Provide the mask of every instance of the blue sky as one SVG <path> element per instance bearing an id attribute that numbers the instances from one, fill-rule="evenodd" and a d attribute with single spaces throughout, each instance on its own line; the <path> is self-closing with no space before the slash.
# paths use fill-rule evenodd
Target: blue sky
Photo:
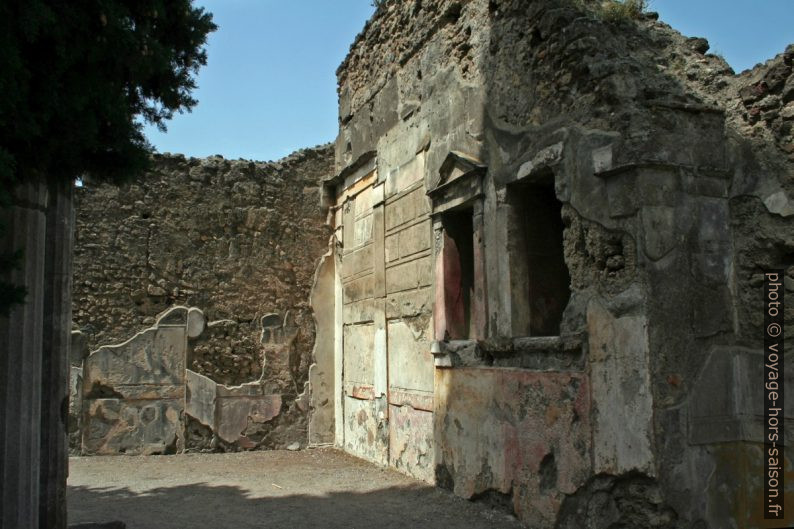
<path id="1" fill-rule="evenodd" d="M 208 40 L 208 65 L 200 72 L 196 94 L 199 103 L 192 112 L 175 116 L 164 135 L 152 127 L 146 127 L 146 135 L 158 151 L 182 153 L 191 156 L 222 155 L 227 158 L 275 160 L 301 148 L 332 141 L 337 133 L 336 69 L 344 58 L 354 38 L 374 10 L 370 0 L 196 0 L 194 4 L 204 6 L 212 13 L 219 28 Z M 788 43 L 794 43 L 794 0 L 651 0 L 650 10 L 659 12 L 661 19 L 688 36 L 703 36 L 709 40 L 712 52 L 722 54 L 737 72 L 782 52 Z"/>

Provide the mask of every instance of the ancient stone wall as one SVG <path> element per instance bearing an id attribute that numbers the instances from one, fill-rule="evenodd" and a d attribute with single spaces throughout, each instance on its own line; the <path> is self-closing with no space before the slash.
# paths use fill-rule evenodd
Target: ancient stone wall
<path id="1" fill-rule="evenodd" d="M 434 337 L 434 255 L 436 246 L 426 176 L 429 167 L 437 167 L 458 139 L 463 152 L 481 126 L 482 90 L 477 78 L 476 57 L 482 54 L 484 42 L 476 24 L 482 19 L 484 5 L 471 2 L 465 10 L 460 2 L 433 1 L 429 2 L 387 2 L 357 38 L 347 58 L 338 71 L 341 127 L 337 142 L 337 175 L 328 184 L 335 213 L 337 274 L 337 362 L 345 376 L 336 379 L 338 389 L 336 440 L 349 452 L 382 464 L 387 464 L 416 477 L 433 482 L 435 469 L 433 410 L 434 370 L 430 346 Z"/>
<path id="2" fill-rule="evenodd" d="M 649 13 L 607 10 L 609 2 L 531 0 L 384 2 L 356 40 L 339 70 L 340 132 L 336 146 L 337 177 L 327 183 L 335 202 L 341 304 L 337 333 L 346 378 L 342 390 L 344 428 L 337 430 L 337 442 L 356 455 L 391 465 L 430 480 L 472 499 L 496 496 L 533 527 L 604 525 L 621 522 L 646 527 L 761 526 L 748 501 L 761 494 L 759 476 L 733 479 L 730 456 L 749 467 L 758 448 L 761 407 L 759 376 L 761 273 L 766 267 L 786 269 L 788 290 L 794 277 L 792 176 L 792 49 L 738 77 L 703 39 L 684 37 Z M 436 358 L 432 406 L 417 400 L 427 369 L 428 341 Z M 604 507 L 592 521 L 582 509 L 598 495 Z M 388 270 L 412 270 L 399 275 L 402 287 L 390 290 Z M 431 313 L 433 329 L 413 323 Z M 580 387 L 589 387 L 589 399 L 573 398 Z M 515 392 L 495 393 L 493 387 L 515 387 Z M 787 326 L 794 324 L 794 310 L 787 310 Z M 717 484 L 728 479 L 734 484 L 727 491 Z M 541 320 L 558 314 L 556 326 Z"/>
<path id="3" fill-rule="evenodd" d="M 320 182 L 333 171 L 333 149 L 327 146 L 300 151 L 277 162 L 228 161 L 220 157 L 197 159 L 174 155 L 155 155 L 153 169 L 130 185 L 117 187 L 87 183 L 77 190 L 73 311 L 75 328 L 80 330 L 89 350 L 121 343 L 154 324 L 158 314 L 177 304 L 201 309 L 209 325 L 187 350 L 186 368 L 225 387 L 255 382 L 264 394 L 278 396 L 280 404 L 273 417 L 250 426 L 257 431 L 227 433 L 212 445 L 212 433 L 188 417 L 185 447 L 239 449 L 238 438 L 246 437 L 245 447 L 283 447 L 294 442 L 306 443 L 307 404 L 295 403 L 307 381 L 315 333 L 313 316 L 308 304 L 316 266 L 326 247 L 329 233 L 321 203 Z"/>
<path id="4" fill-rule="evenodd" d="M 793 49 L 739 76 L 700 39 L 684 37 L 650 14 L 617 9 L 612 0 L 392 0 L 381 3 L 338 70 L 340 131 L 334 148 L 306 151 L 275 164 L 159 157 L 157 169 L 140 183 L 120 189 L 89 187 L 79 192 L 74 319 L 93 348 L 122 340 L 154 322 L 155 315 L 175 303 L 202 308 L 210 323 L 186 348 L 185 446 L 200 449 L 283 446 L 308 428 L 310 442 L 335 442 L 347 451 L 453 490 L 462 496 L 503 505 L 533 527 L 761 527 L 753 499 L 761 495 L 760 472 L 737 474 L 736 469 L 760 466 L 760 289 L 765 268 L 784 268 L 786 290 L 794 287 Z M 791 333 L 794 307 L 788 307 L 785 324 Z M 327 217 L 319 203 L 321 177 Z M 313 393 L 301 393 L 308 376 Z"/>

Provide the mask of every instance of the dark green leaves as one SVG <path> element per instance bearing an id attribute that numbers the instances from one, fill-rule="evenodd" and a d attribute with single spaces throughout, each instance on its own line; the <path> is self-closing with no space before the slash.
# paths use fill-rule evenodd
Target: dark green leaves
<path id="1" fill-rule="evenodd" d="M 4 2 L 0 7 L 0 134 L 0 179 L 6 185 L 33 178 L 71 179 L 86 172 L 95 178 L 116 181 L 126 180 L 145 169 L 149 147 L 142 133 L 140 119 L 161 126 L 178 111 L 189 110 L 197 103 L 191 95 L 198 69 L 206 63 L 205 45 L 208 34 L 216 28 L 210 15 L 187 0 L 90 0 L 67 2 L 51 0 L 27 0 L 23 2 Z"/>

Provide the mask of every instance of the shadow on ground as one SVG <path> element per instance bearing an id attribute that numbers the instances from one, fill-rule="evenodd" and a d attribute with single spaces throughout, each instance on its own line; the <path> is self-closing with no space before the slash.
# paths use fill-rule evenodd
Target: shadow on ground
<path id="1" fill-rule="evenodd" d="M 320 496 L 285 494 L 274 486 L 274 496 L 264 497 L 251 496 L 245 489 L 235 486 L 200 483 L 153 489 L 138 493 L 126 488 L 99 488 L 71 485 L 68 491 L 69 523 L 123 521 L 129 529 L 208 529 L 287 528 L 292 529 L 313 528 L 380 529 L 403 528 L 496 528 L 521 527 L 503 512 L 491 511 L 480 505 L 465 501 L 428 486 L 393 487 L 367 492 L 336 492 Z"/>

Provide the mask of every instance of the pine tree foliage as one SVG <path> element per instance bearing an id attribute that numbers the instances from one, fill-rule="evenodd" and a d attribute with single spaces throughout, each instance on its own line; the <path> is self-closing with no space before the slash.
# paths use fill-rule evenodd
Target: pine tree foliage
<path id="1" fill-rule="evenodd" d="M 69 180 L 82 176 L 115 182 L 127 181 L 146 168 L 151 148 L 141 131 L 146 121 L 164 129 L 166 121 L 176 112 L 189 111 L 197 102 L 191 95 L 196 86 L 195 76 L 207 59 L 205 47 L 208 34 L 216 29 L 211 15 L 187 0 L 8 0 L 0 3 L 0 181 L 0 208 L 10 205 L 12 190 L 22 182 Z M 0 315 L 8 310 L 9 300 L 19 300 L 19 288 L 0 281 Z M 0 275 L 19 261 L 17 249 L 0 248 Z"/>

